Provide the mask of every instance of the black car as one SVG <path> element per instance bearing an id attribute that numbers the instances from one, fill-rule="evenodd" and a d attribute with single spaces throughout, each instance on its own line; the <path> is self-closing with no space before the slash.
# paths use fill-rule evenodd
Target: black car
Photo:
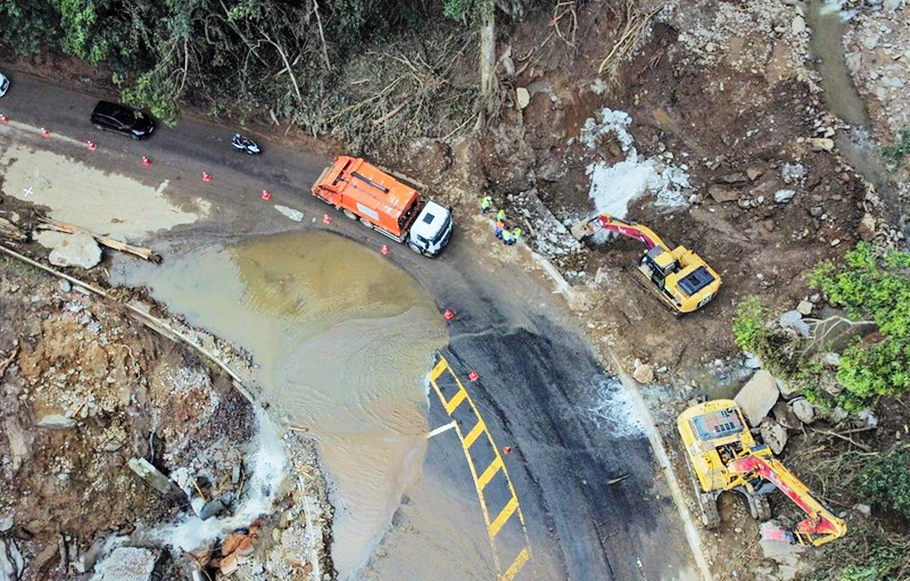
<path id="1" fill-rule="evenodd" d="M 144 113 L 135 110 L 128 106 L 100 100 L 91 114 L 91 121 L 97 129 L 113 131 L 127 135 L 137 140 L 150 136 L 154 130 L 155 125 L 151 117 Z"/>

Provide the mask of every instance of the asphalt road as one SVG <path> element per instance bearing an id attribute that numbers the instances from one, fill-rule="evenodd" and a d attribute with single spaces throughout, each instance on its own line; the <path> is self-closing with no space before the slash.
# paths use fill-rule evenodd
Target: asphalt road
<path id="1" fill-rule="evenodd" d="M 452 308 L 451 339 L 436 361 L 448 363 L 430 395 L 430 427 L 456 423 L 458 429 L 445 430 L 431 439 L 425 469 L 428 477 L 462 500 L 488 532 L 486 555 L 494 575 L 502 579 L 652 580 L 693 579 L 695 568 L 680 522 L 643 431 L 638 428 L 621 386 L 604 372 L 584 340 L 549 293 L 533 283 L 521 271 L 482 263 L 483 251 L 459 231 L 456 214 L 456 233 L 441 259 L 422 258 L 395 244 L 388 258 L 410 273 L 434 296 L 440 309 Z M 45 84 L 5 68 L 13 84 L 0 109 L 12 120 L 44 128 L 82 143 L 92 138 L 99 150 L 81 148 L 69 154 L 84 159 L 104 151 L 107 169 L 157 183 L 163 179 L 180 182 L 183 196 L 206 198 L 214 208 L 203 222 L 174 230 L 156 242 L 174 252 L 199 239 L 238 240 L 248 236 L 296 229 L 327 228 L 376 249 L 389 240 L 348 220 L 309 195 L 309 188 L 329 159 L 275 144 L 253 132 L 263 148 L 263 155 L 254 157 L 233 151 L 228 144 L 234 128 L 186 119 L 174 128 L 161 127 L 150 140 L 139 142 L 93 129 L 87 118 L 97 98 Z M 306 219 L 294 224 L 274 210 L 275 203 L 302 210 Z M 262 188 L 273 193 L 269 204 L 259 199 Z M 199 181 L 202 170 L 213 175 L 211 184 Z M 320 219 L 327 210 L 334 220 L 326 227 Z M 139 162 L 143 154 L 154 161 L 148 169 Z M 49 147 L 74 149 L 74 145 L 47 142 Z M 480 377 L 471 382 L 470 371 Z"/>

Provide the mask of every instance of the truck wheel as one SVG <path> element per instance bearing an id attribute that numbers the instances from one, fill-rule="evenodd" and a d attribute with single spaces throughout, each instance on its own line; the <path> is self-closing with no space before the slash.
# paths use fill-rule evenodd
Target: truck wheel
<path id="1" fill-rule="evenodd" d="M 423 251 L 415 244 L 409 241 L 408 245 L 415 253 L 423 255 Z"/>
<path id="2" fill-rule="evenodd" d="M 358 218 L 354 213 L 349 210 L 345 209 L 342 210 L 345 216 L 352 220 L 358 220 Z"/>
<path id="3" fill-rule="evenodd" d="M 361 217 L 360 220 L 361 223 L 368 228 L 373 229 L 374 225 L 370 222 L 364 218 Z"/>

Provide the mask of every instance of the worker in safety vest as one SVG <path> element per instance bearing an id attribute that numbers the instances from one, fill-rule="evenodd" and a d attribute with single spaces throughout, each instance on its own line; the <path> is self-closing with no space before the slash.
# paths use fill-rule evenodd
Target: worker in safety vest
<path id="1" fill-rule="evenodd" d="M 503 230 L 501 238 L 506 245 L 510 245 L 514 244 L 513 236 L 512 235 L 511 231 L 507 230 Z"/>
<path id="2" fill-rule="evenodd" d="M 511 233 L 512 237 L 512 244 L 514 244 L 520 241 L 522 234 L 522 229 L 518 227 L 517 227 L 513 229 Z"/>
<path id="3" fill-rule="evenodd" d="M 505 227 L 504 223 L 501 221 L 497 221 L 496 223 L 495 230 L 496 236 L 498 239 L 502 239 L 502 237 Z"/>
<path id="4" fill-rule="evenodd" d="M 501 222 L 505 222 L 506 217 L 504 209 L 499 209 L 497 213 L 497 221 Z"/>
<path id="5" fill-rule="evenodd" d="M 480 204 L 480 208 L 485 215 L 492 207 L 493 203 L 492 196 L 487 195 L 482 198 Z"/>

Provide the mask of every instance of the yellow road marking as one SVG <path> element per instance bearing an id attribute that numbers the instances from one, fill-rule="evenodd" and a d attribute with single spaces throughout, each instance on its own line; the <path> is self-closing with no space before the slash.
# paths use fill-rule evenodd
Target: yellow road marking
<path id="1" fill-rule="evenodd" d="M 455 430 L 459 437 L 476 490 L 493 554 L 494 565 L 497 572 L 501 572 L 500 557 L 496 542 L 497 535 L 513 515 L 517 515 L 525 540 L 525 546 L 505 572 L 499 574 L 499 581 L 511 581 L 531 558 L 531 551 L 523 517 L 517 495 L 502 458 L 484 421 L 464 385 L 448 364 L 442 355 L 430 373 L 430 381 L 449 416 L 463 403 L 467 402 L 476 419 L 476 423 L 466 435 L 457 421 L 453 422 Z M 492 522 L 484 493 L 484 489 L 501 469 L 511 498 Z M 495 458 L 479 477 L 477 467 L 469 448 L 484 433 L 487 437 L 495 454 Z M 437 381 L 446 371 L 450 374 L 457 387 L 455 394 L 448 400 L 444 395 Z"/>
<path id="2" fill-rule="evenodd" d="M 502 457 L 497 454 L 496 458 L 493 460 L 481 476 L 477 480 L 477 486 L 483 490 L 489 482 L 503 467 Z"/>
<path id="3" fill-rule="evenodd" d="M 464 437 L 463 442 L 463 446 L 466 448 L 470 448 L 480 435 L 486 431 L 486 424 L 481 420 L 479 418 L 475 425 L 468 434 Z"/>
<path id="4" fill-rule="evenodd" d="M 511 581 L 523 566 L 531 557 L 528 547 L 525 547 L 519 554 L 508 569 L 500 577 L 500 581 Z"/>
<path id="5" fill-rule="evenodd" d="M 438 377 L 448 369 L 448 365 L 446 360 L 444 358 L 440 358 L 440 360 L 431 372 L 431 381 L 435 382 Z"/>
<path id="6" fill-rule="evenodd" d="M 513 496 L 490 526 L 489 531 L 491 536 L 495 537 L 506 522 L 518 508 L 518 499 Z"/>
<path id="7" fill-rule="evenodd" d="M 449 400 L 445 404 L 446 411 L 450 414 L 467 398 L 467 392 L 462 388 Z"/>

